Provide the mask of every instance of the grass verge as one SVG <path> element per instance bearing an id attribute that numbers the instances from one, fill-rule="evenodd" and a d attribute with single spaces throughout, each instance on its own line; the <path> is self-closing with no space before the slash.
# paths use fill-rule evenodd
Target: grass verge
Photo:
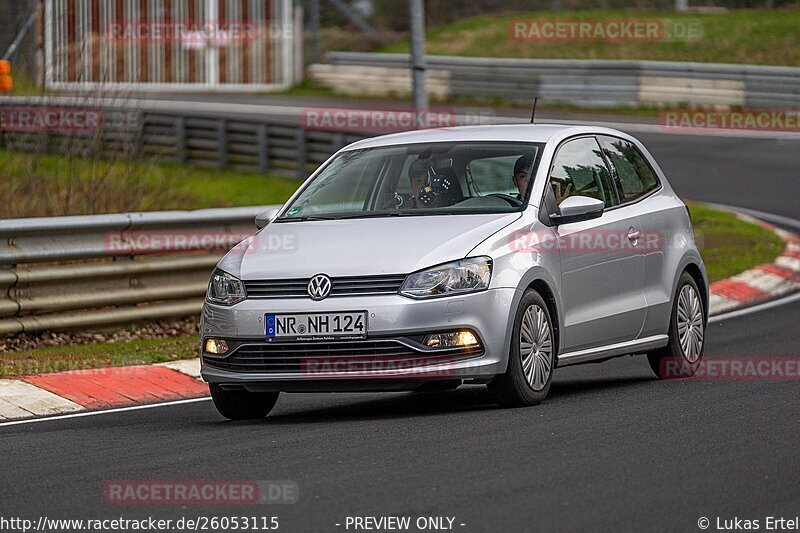
<path id="1" fill-rule="evenodd" d="M 726 212 L 715 209 L 703 204 L 691 203 L 689 205 L 698 246 L 705 262 L 709 278 L 711 282 L 730 277 L 760 264 L 771 263 L 782 252 L 784 245 L 781 239 L 773 232 L 758 225 L 741 220 Z"/>
<path id="2" fill-rule="evenodd" d="M 758 64 L 767 65 L 800 66 L 800 10 L 784 8 L 773 10 L 737 10 L 726 13 L 680 14 L 673 12 L 651 12 L 628 10 L 606 10 L 523 13 L 505 16 L 479 16 L 432 28 L 427 31 L 426 54 L 483 57 L 575 59 L 624 59 Z M 702 37 L 696 40 L 683 42 L 652 41 L 648 42 L 522 42 L 513 39 L 509 29 L 512 22 L 519 21 L 562 19 L 602 21 L 612 19 L 644 19 L 667 19 L 687 22 L 697 21 L 702 29 Z M 380 52 L 408 52 L 408 42 L 402 41 L 381 49 Z"/>
<path id="3" fill-rule="evenodd" d="M 267 174 L 199 168 L 149 161 L 119 159 L 109 160 L 0 150 L 0 198 L 25 198 L 25 202 L 5 202 L 0 205 L 0 218 L 95 214 L 119 212 L 224 207 L 283 203 L 300 185 L 300 180 Z"/>
<path id="4" fill-rule="evenodd" d="M 193 335 L 181 335 L 170 338 L 125 340 L 111 343 L 97 343 L 72 346 L 50 346 L 3 354 L 0 358 L 0 377 L 79 369 L 156 363 L 197 357 L 197 337 Z M 783 243 L 773 232 L 702 204 L 692 203 L 690 207 L 697 240 L 704 258 L 711 281 L 726 278 L 759 264 L 772 262 L 783 249 Z"/>
<path id="5" fill-rule="evenodd" d="M 170 338 L 140 339 L 121 341 L 110 343 L 95 343 L 70 346 L 50 346 L 3 354 L 0 358 L 0 378 L 64 371 L 159 363 L 197 357 L 197 336 L 183 336 Z"/>

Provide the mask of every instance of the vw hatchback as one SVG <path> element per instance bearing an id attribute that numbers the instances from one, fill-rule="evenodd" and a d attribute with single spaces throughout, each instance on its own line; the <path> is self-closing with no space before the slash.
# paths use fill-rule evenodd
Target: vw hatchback
<path id="1" fill-rule="evenodd" d="M 626 354 L 645 354 L 659 378 L 692 375 L 702 358 L 708 305 L 707 276 L 693 237 L 689 213 L 646 148 L 633 137 L 613 129 L 552 125 L 507 125 L 422 130 L 372 138 L 349 145 L 327 160 L 280 209 L 257 217 L 259 232 L 238 245 L 220 261 L 209 284 L 201 325 L 202 372 L 219 413 L 231 419 L 263 418 L 273 408 L 280 392 L 439 390 L 466 384 L 485 384 L 499 405 L 530 406 L 545 399 L 556 367 L 599 361 Z"/>

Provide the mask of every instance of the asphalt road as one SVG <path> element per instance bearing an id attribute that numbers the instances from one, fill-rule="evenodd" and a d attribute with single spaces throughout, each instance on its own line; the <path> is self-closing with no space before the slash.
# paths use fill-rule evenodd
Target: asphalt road
<path id="1" fill-rule="evenodd" d="M 450 393 L 283 395 L 271 417 L 256 423 L 223 422 L 209 402 L 205 402 L 0 428 L 0 517 L 84 517 L 279 516 L 282 531 L 343 531 L 347 515 L 455 516 L 455 531 L 643 530 L 698 531 L 698 518 L 709 517 L 713 531 L 716 519 L 759 519 L 763 530 L 766 516 L 796 517 L 800 512 L 800 389 L 797 381 L 654 380 L 644 357 L 625 357 L 601 364 L 559 369 L 546 403 L 532 409 L 500 409 L 492 405 L 483 387 L 465 387 Z M 797 173 L 799 141 L 648 134 L 640 136 L 660 161 L 679 194 L 691 198 L 738 205 L 800 219 Z M 293 480 L 300 486 L 300 500 L 294 505 L 217 507 L 108 505 L 103 499 L 103 484 L 114 479 Z M 739 357 L 758 356 L 800 357 L 797 329 L 800 302 L 709 325 L 706 355 Z"/>

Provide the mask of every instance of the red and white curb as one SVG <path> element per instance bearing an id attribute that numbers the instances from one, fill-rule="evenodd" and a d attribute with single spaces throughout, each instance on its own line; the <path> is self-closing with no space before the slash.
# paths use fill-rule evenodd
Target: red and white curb
<path id="1" fill-rule="evenodd" d="M 66 414 L 205 397 L 209 394 L 207 386 L 200 378 L 200 360 L 196 358 L 153 365 L 117 367 L 43 374 L 14 379 L 0 379 L 0 423 L 10 420 Z M 714 315 L 781 296 L 800 289 L 800 237 L 747 215 L 731 211 L 736 216 L 774 231 L 786 244 L 784 251 L 773 263 L 758 266 L 730 278 L 713 283 L 710 287 L 710 314 Z"/>
<path id="2" fill-rule="evenodd" d="M 709 311 L 712 316 L 782 296 L 800 289 L 800 237 L 757 219 L 741 213 L 729 211 L 742 220 L 759 225 L 776 233 L 786 243 L 782 253 L 773 263 L 760 265 L 727 279 L 712 283 L 709 288 L 710 294 Z"/>
<path id="3" fill-rule="evenodd" d="M 202 397 L 208 395 L 208 386 L 200 380 L 200 359 L 191 359 L 160 364 L 83 370 L 35 375 L 16 379 L 0 379 L 0 421 L 103 409 Z"/>

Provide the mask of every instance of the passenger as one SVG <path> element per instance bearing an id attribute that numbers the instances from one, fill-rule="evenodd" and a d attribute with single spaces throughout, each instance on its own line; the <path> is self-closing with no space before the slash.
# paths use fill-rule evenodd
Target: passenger
<path id="1" fill-rule="evenodd" d="M 530 173 L 533 166 L 534 156 L 531 154 L 520 156 L 516 161 L 513 169 L 512 181 L 519 191 L 516 199 L 523 200 L 530 182 Z"/>

